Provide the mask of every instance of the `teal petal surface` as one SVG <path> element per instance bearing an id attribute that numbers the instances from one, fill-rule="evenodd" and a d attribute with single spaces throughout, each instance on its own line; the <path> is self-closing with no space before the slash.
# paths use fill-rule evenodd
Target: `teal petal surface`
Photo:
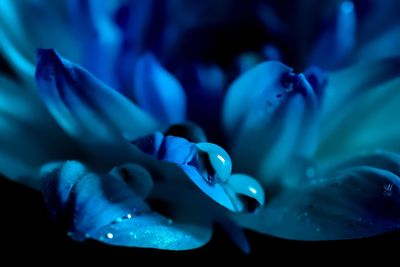
<path id="1" fill-rule="evenodd" d="M 73 37 L 66 12 L 66 4 L 62 1 L 47 3 L 40 1 L 20 1 L 6 0 L 0 2 L 0 37 L 2 41 L 0 43 L 0 52 L 16 71 L 18 75 L 25 79 L 33 79 L 35 68 L 35 49 L 39 47 L 55 47 L 69 58 L 75 61 L 79 59 L 80 55 L 80 51 L 77 47 L 77 42 Z M 43 25 L 46 25 L 44 30 Z"/>
<path id="2" fill-rule="evenodd" d="M 400 127 L 397 123 L 400 105 L 400 98 L 398 91 L 400 84 L 400 58 L 394 58 L 373 62 L 366 62 L 329 75 L 329 81 L 322 103 L 321 145 L 317 154 L 321 158 L 342 155 L 351 155 L 358 152 L 385 149 L 395 150 L 399 149 L 399 141 Z"/>
<path id="3" fill-rule="evenodd" d="M 363 157 L 335 167 L 329 171 L 318 175 L 307 185 L 285 190 L 280 194 L 272 198 L 259 213 L 252 215 L 244 215 L 237 219 L 239 223 L 256 231 L 284 238 L 300 240 L 332 240 L 358 238 L 370 236 L 400 229 L 400 199 L 399 154 L 383 153 Z"/>
<path id="4" fill-rule="evenodd" d="M 41 165 L 51 160 L 72 157 L 76 157 L 78 149 L 75 144 L 60 128 L 45 108 L 36 92 L 24 83 L 20 81 L 18 82 L 0 75 L 0 173 L 8 178 L 26 185 L 37 189 L 40 184 L 39 176 L 39 169 Z"/>

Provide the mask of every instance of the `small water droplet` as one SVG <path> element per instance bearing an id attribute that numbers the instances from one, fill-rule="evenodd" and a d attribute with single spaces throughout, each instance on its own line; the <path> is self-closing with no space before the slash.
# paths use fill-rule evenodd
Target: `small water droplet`
<path id="1" fill-rule="evenodd" d="M 134 238 L 132 239 L 137 239 L 138 237 L 136 236 L 138 235 L 133 232 L 129 232 L 129 235 L 131 239 Z"/>
<path id="2" fill-rule="evenodd" d="M 126 217 L 128 218 L 126 219 L 131 219 L 132 217 L 131 213 L 130 215 L 129 213 Z"/>
<path id="3" fill-rule="evenodd" d="M 167 222 L 170 226 L 173 222 L 173 220 L 172 219 L 168 219 Z"/>
<path id="4" fill-rule="evenodd" d="M 110 232 L 106 234 L 106 237 L 109 239 L 113 239 L 114 237 L 114 235 Z"/>
<path id="5" fill-rule="evenodd" d="M 320 228 L 318 226 L 316 229 L 317 232 L 320 232 Z"/>
<path id="6" fill-rule="evenodd" d="M 210 184 L 223 183 L 227 181 L 231 174 L 232 167 L 232 163 L 230 158 L 226 151 L 220 147 L 214 144 L 210 143 L 198 143 L 195 145 L 199 148 L 198 157 L 198 169 L 201 174 L 206 181 Z"/>

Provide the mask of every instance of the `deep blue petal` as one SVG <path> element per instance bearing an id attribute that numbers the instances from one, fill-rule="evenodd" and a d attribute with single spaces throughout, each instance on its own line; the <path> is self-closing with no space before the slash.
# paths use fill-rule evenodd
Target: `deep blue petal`
<path id="1" fill-rule="evenodd" d="M 146 54 L 138 60 L 135 73 L 134 88 L 135 86 L 135 97 L 140 107 L 141 107 L 159 121 L 166 124 L 172 124 L 182 122 L 185 120 L 186 114 L 186 98 L 184 90 L 178 80 L 171 74 L 164 69 L 153 55 L 149 54 Z"/>
<path id="2" fill-rule="evenodd" d="M 121 45 L 118 49 L 117 63 L 115 66 L 115 74 L 118 80 L 121 89 L 124 94 L 133 99 L 135 94 L 133 86 L 134 81 L 133 77 L 135 72 L 135 66 L 136 62 L 143 52 L 150 51 L 159 55 L 164 44 L 164 33 L 165 23 L 166 4 L 164 0 L 153 1 L 153 0 L 148 1 L 132 0 L 120 6 L 115 15 L 115 23 L 120 27 L 122 34 L 122 40 Z"/>
<path id="3" fill-rule="evenodd" d="M 122 34 L 113 19 L 114 9 L 111 2 L 103 3 L 96 1 L 83 1 L 73 0 L 68 2 L 70 14 L 70 20 L 74 30 L 75 36 L 80 42 L 82 49 L 82 61 L 80 62 L 84 68 L 88 69 L 94 75 L 108 85 L 117 90 L 121 89 L 116 78 L 115 68 L 117 63 L 116 60 L 118 55 L 118 51 L 121 46 L 122 40 Z"/>
<path id="4" fill-rule="evenodd" d="M 400 56 L 400 52 L 398 48 L 400 44 L 400 28 L 399 23 L 393 24 L 393 26 L 381 33 L 371 40 L 362 44 L 356 53 L 356 57 L 360 62 L 368 60 L 376 60 L 380 59 L 393 57 Z"/>
<path id="5" fill-rule="evenodd" d="M 156 125 L 155 121 L 147 114 L 141 110 L 126 98 L 122 95 L 108 87 L 101 82 L 84 69 L 62 58 L 53 50 L 42 49 L 38 51 L 38 60 L 36 74 L 36 78 L 40 94 L 44 102 L 49 110 L 58 122 L 67 132 L 73 136 L 88 142 L 95 142 L 99 140 L 109 141 L 122 137 L 130 138 L 147 133 L 155 129 Z"/>
<path id="6" fill-rule="evenodd" d="M 187 94 L 187 106 L 188 118 L 192 121 L 196 122 L 200 127 L 206 131 L 211 140 L 218 138 L 218 132 L 220 129 L 220 117 L 215 115 L 220 113 L 223 100 L 224 89 L 226 84 L 226 78 L 222 69 L 217 66 L 209 65 L 202 65 L 188 64 L 183 66 L 180 78 Z M 201 104 L 199 103 L 207 103 L 207 105 Z"/>
<path id="7" fill-rule="evenodd" d="M 317 41 L 314 49 L 310 58 L 309 65 L 316 65 L 320 67 L 328 69 L 338 67 L 344 64 L 346 59 L 356 44 L 356 35 L 357 19 L 353 2 L 349 0 L 347 0 L 340 3 L 337 8 L 336 15 L 333 21 L 322 33 L 320 37 Z"/>

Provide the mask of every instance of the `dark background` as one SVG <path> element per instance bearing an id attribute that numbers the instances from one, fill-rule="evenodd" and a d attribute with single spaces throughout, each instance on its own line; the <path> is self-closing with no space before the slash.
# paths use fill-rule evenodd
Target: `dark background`
<path id="1" fill-rule="evenodd" d="M 195 250 L 180 252 L 162 251 L 151 249 L 127 248 L 108 246 L 94 241 L 76 242 L 69 239 L 66 234 L 55 227 L 49 219 L 41 194 L 4 178 L 0 178 L 0 230 L 0 241 L 2 245 L 0 252 L 0 260 L 4 260 L 9 257 L 15 262 L 20 260 L 34 262 L 52 262 L 53 257 L 60 261 L 78 259 L 87 259 L 94 263 L 106 260 L 133 262 L 143 259 L 147 262 L 154 260 L 161 260 L 165 258 L 181 261 L 187 258 L 198 257 L 206 261 L 216 259 L 224 260 L 240 258 L 247 260 L 262 258 L 262 266 L 277 261 L 281 263 L 294 260 L 296 262 L 315 262 L 323 264 L 329 263 L 333 260 L 339 260 L 344 262 L 350 259 L 360 261 L 373 258 L 379 261 L 379 265 L 393 261 L 395 266 L 400 251 L 399 247 L 400 232 L 387 234 L 371 238 L 356 240 L 320 242 L 308 242 L 292 241 L 275 238 L 247 231 L 247 235 L 252 247 L 252 252 L 248 255 L 244 255 L 224 234 L 221 230 L 217 228 L 212 240 L 205 247 Z"/>

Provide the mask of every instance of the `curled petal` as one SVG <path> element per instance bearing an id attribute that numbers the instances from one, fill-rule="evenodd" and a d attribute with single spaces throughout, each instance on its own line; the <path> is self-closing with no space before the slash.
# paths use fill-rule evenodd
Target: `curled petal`
<path id="1" fill-rule="evenodd" d="M 284 190 L 282 193 L 269 200 L 264 209 L 254 215 L 243 216 L 237 221 L 250 228 L 268 234 L 285 238 L 301 240 L 331 240 L 357 238 L 371 236 L 399 229 L 400 203 L 400 178 L 398 174 L 399 167 L 398 154 L 394 155 L 385 155 L 383 159 L 378 155 L 371 156 L 377 164 L 371 163 L 370 159 L 365 161 L 361 159 L 347 163 L 345 168 L 336 168 L 330 173 L 322 174 L 314 179 L 308 185 Z"/>
<path id="2" fill-rule="evenodd" d="M 136 67 L 134 89 L 135 87 L 135 96 L 138 103 L 141 107 L 155 118 L 164 123 L 169 124 L 182 122 L 185 120 L 186 112 L 186 98 L 184 90 L 178 81 L 160 65 L 156 58 L 150 54 L 146 54 L 139 59 Z"/>
<path id="3" fill-rule="evenodd" d="M 233 161 L 238 163 L 239 171 L 261 177 L 265 183 L 275 181 L 283 175 L 284 166 L 288 161 L 298 158 L 310 158 L 315 152 L 317 147 L 319 131 L 318 127 L 319 119 L 319 100 L 314 89 L 303 74 L 295 74 L 286 66 L 277 62 L 266 62 L 260 64 L 242 75 L 232 84 L 228 91 L 224 106 L 223 120 L 226 131 L 231 137 Z M 281 183 L 296 183 L 295 178 L 291 176 L 287 179 L 279 179 Z"/>
<path id="4" fill-rule="evenodd" d="M 54 164 L 45 166 L 43 170 L 44 192 L 47 205 L 54 220 L 65 227 L 71 237 L 76 240 L 94 239 L 111 245 L 135 247 L 145 247 L 172 250 L 182 250 L 196 248 L 207 242 L 210 237 L 210 230 L 203 225 L 187 225 L 176 222 L 153 211 L 124 181 L 114 176 L 91 173 L 79 162 L 70 161 L 63 164 Z"/>
<path id="5" fill-rule="evenodd" d="M 74 137 L 81 138 L 88 142 L 93 142 L 97 138 L 104 141 L 108 141 L 123 137 L 132 138 L 155 129 L 157 125 L 151 117 L 137 107 L 125 97 L 105 85 L 85 70 L 78 66 L 59 56 L 54 50 L 48 49 L 40 49 L 38 52 L 38 60 L 36 74 L 36 78 L 40 94 L 42 98 L 49 110 L 63 128 Z"/>
<path id="6" fill-rule="evenodd" d="M 190 142 L 183 138 L 172 136 L 163 136 L 160 132 L 155 134 L 146 136 L 133 141 L 132 143 L 138 147 L 141 151 L 159 160 L 175 164 L 184 172 L 191 181 L 207 195 L 216 202 L 230 210 L 237 212 L 245 211 L 247 206 L 238 195 L 243 193 L 251 199 L 255 199 L 260 200 L 260 194 L 262 194 L 262 189 L 254 179 L 245 179 L 238 183 L 235 177 L 231 188 L 229 188 L 229 180 L 232 167 L 229 155 L 220 147 L 214 144 L 206 143 L 201 143 L 197 144 Z M 253 187 L 261 190 L 259 194 L 244 193 L 246 187 Z"/>

